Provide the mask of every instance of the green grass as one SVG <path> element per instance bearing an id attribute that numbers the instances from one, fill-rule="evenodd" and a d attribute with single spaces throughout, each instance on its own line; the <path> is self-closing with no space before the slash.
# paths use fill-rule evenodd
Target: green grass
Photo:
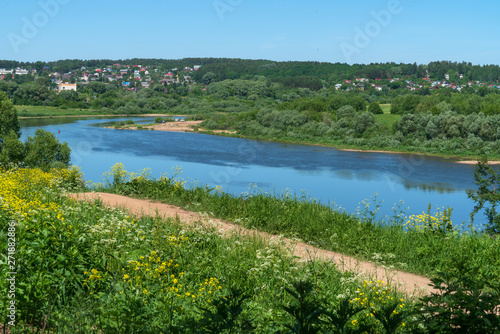
<path id="1" fill-rule="evenodd" d="M 9 292 L 11 272 L 15 272 L 15 322 L 4 312 L 0 312 L 0 322 L 13 333 L 49 332 L 54 333 L 245 333 L 289 333 L 339 333 L 388 333 L 427 332 L 422 320 L 426 316 L 428 326 L 443 325 L 452 331 L 464 324 L 454 315 L 445 318 L 435 313 L 434 305 L 444 308 L 450 301 L 434 296 L 429 297 L 429 313 L 421 314 L 422 306 L 416 298 L 399 293 L 396 287 L 349 272 L 341 273 L 333 263 L 315 261 L 297 262 L 280 238 L 268 242 L 259 238 L 233 234 L 224 237 L 216 228 L 199 224 L 188 226 L 176 219 L 160 217 L 134 217 L 119 209 L 111 209 L 97 201 L 79 201 L 66 198 L 65 193 L 82 190 L 77 170 L 52 170 L 48 173 L 35 169 L 0 170 L 0 236 L 0 250 L 5 254 L 14 252 L 7 239 L 15 237 L 15 264 L 1 261 L 0 308 L 6 310 L 13 298 Z M 353 229 L 340 228 L 345 235 L 329 235 L 329 244 L 356 236 L 358 244 L 372 244 L 372 235 L 364 236 L 375 224 L 330 211 L 317 203 L 287 196 L 279 198 L 256 194 L 253 198 L 238 198 L 204 187 L 186 189 L 183 181 L 176 177 L 150 181 L 146 170 L 127 182 L 130 175 L 117 166 L 107 176 L 113 191 L 165 199 L 174 202 L 184 203 L 187 208 L 213 209 L 215 215 L 243 217 L 237 221 L 247 226 L 266 227 L 268 221 L 277 229 L 287 234 L 293 230 L 296 236 L 318 235 L 317 242 L 323 241 L 332 225 L 324 225 L 320 234 L 319 223 L 347 221 Z M 455 282 L 453 286 L 461 291 L 452 297 L 468 315 L 470 309 L 476 312 L 465 320 L 472 328 L 481 321 L 483 309 L 499 303 L 498 295 L 488 295 L 489 302 L 478 305 L 477 299 Z M 492 257 L 498 257 L 498 244 L 490 240 L 491 256 L 487 256 L 481 243 L 469 244 L 458 250 L 469 263 L 478 260 L 469 256 L 473 252 L 495 266 Z M 420 247 L 425 247 L 425 240 L 436 239 L 434 246 L 448 239 L 460 239 L 459 235 L 441 234 L 424 229 L 419 232 L 424 238 L 417 238 L 416 234 L 405 240 L 418 239 Z M 487 277 L 483 271 L 457 281 L 478 293 L 476 282 L 478 276 Z M 427 255 L 419 254 L 419 261 L 433 261 L 432 249 Z M 484 329 L 492 328 L 491 324 L 482 323 Z M 414 249 L 410 244 L 405 251 L 411 253 Z M 498 274 L 492 266 L 490 275 Z"/>
<path id="2" fill-rule="evenodd" d="M 384 114 L 375 115 L 378 123 L 382 124 L 380 125 L 388 129 L 391 129 L 393 124 L 400 120 L 401 119 L 401 115 L 396 115 L 388 113 L 384 113 Z"/>
<path id="3" fill-rule="evenodd" d="M 294 283 L 298 281 L 309 282 L 315 293 L 307 296 L 316 309 L 324 309 L 335 313 L 352 303 L 362 303 L 357 299 L 362 292 L 373 305 L 366 304 L 355 314 L 348 317 L 347 326 L 352 329 L 364 324 L 381 331 L 382 326 L 373 317 L 365 316 L 385 307 L 375 294 L 378 290 L 386 299 L 405 300 L 401 307 L 406 312 L 412 311 L 414 299 L 405 297 L 383 282 L 367 281 L 352 273 L 342 273 L 336 269 L 335 264 L 315 262 L 297 263 L 281 240 L 269 243 L 257 238 L 235 235 L 224 237 L 215 228 L 198 225 L 188 227 L 177 220 L 158 217 L 134 217 L 121 210 L 107 208 L 97 201 L 74 201 L 63 195 L 79 184 L 74 173 L 25 170 L 0 171 L 0 192 L 5 205 L 0 206 L 0 250 L 6 255 L 9 223 L 15 222 L 16 252 L 16 327 L 10 327 L 12 333 L 28 333 L 44 331 L 56 333 L 82 332 L 89 333 L 97 330 L 103 333 L 150 333 L 169 332 L 196 333 L 198 329 L 204 332 L 229 333 L 229 328 L 252 329 L 256 333 L 274 333 L 293 319 L 283 306 L 294 306 Z M 10 269 L 5 261 L 0 263 L 1 271 L 0 289 L 7 292 Z M 0 308 L 6 309 L 11 299 L 3 292 L 0 296 Z M 0 312 L 0 323 L 7 324 L 10 320 L 5 312 Z"/>
<path id="4" fill-rule="evenodd" d="M 380 104 L 380 106 L 381 108 L 384 113 L 385 114 L 389 114 L 390 112 L 391 104 Z"/>
<path id="5" fill-rule="evenodd" d="M 66 109 L 61 109 L 57 107 L 37 106 L 15 106 L 19 117 L 29 117 L 62 116 L 73 116 L 90 115 L 94 115 L 105 114 L 104 112 L 95 110 L 85 109 L 74 109 L 70 108 Z"/>
<path id="6" fill-rule="evenodd" d="M 289 193 L 269 194 L 256 191 L 248 196 L 234 196 L 216 189 L 195 185 L 185 189 L 182 180 L 137 178 L 127 182 L 130 178 L 121 165 L 116 165 L 108 175 L 122 175 L 111 179 L 118 180 L 113 187 L 102 190 L 157 200 L 181 206 L 188 210 L 208 212 L 215 217 L 232 221 L 248 228 L 254 228 L 271 233 L 299 238 L 318 247 L 351 255 L 414 273 L 431 276 L 451 265 L 455 258 L 464 257 L 470 259 L 471 266 L 478 269 L 480 275 L 500 281 L 500 272 L 496 270 L 500 265 L 500 259 L 494 251 L 500 249 L 500 239 L 493 239 L 479 232 L 459 233 L 457 229 L 449 227 L 446 216 L 432 213 L 435 224 L 427 225 L 431 218 L 425 215 L 412 219 L 406 218 L 399 212 L 388 221 L 378 222 L 375 214 L 378 203 L 374 200 L 365 204 L 360 216 L 356 217 L 309 198 L 299 197 Z"/>

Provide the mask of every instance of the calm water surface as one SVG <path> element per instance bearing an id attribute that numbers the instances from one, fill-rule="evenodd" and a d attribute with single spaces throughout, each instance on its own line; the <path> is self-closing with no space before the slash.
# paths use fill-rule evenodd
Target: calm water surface
<path id="1" fill-rule="evenodd" d="M 227 192 L 239 194 L 256 187 L 265 191 L 275 192 L 288 191 L 313 197 L 322 201 L 332 203 L 354 213 L 362 201 L 378 194 L 377 199 L 383 201 L 378 217 L 392 216 L 394 204 L 404 200 L 407 215 L 426 211 L 430 202 L 434 211 L 439 207 L 453 207 L 452 221 L 457 225 L 468 224 L 469 215 L 473 208 L 473 202 L 467 198 L 466 190 L 475 188 L 473 177 L 474 166 L 457 164 L 445 159 L 414 155 L 340 151 L 334 148 L 284 144 L 188 133 L 105 129 L 104 125 L 128 118 L 54 118 L 22 120 L 23 139 L 34 134 L 37 128 L 43 128 L 56 134 L 59 140 L 68 142 L 72 150 L 71 162 L 81 167 L 87 181 L 102 182 L 102 174 L 117 162 L 122 162 L 127 170 L 136 172 L 145 168 L 151 168 L 154 178 L 167 173 L 172 176 L 172 167 L 181 165 L 184 178 L 214 187 L 219 184 Z M 151 123 L 154 119 L 135 117 L 134 121 Z M 478 227 L 484 217 L 478 217 L 475 222 Z"/>

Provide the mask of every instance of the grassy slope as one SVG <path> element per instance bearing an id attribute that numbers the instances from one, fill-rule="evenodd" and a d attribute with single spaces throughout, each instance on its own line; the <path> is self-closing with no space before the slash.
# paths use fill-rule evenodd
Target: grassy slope
<path id="1" fill-rule="evenodd" d="M 450 265 L 452 259 L 469 257 L 471 266 L 477 268 L 480 275 L 488 276 L 500 262 L 493 249 L 498 249 L 500 240 L 491 239 L 479 233 L 462 234 L 447 228 L 442 216 L 437 215 L 436 225 L 427 226 L 428 216 L 425 221 L 405 220 L 400 216 L 392 218 L 388 225 L 375 222 L 370 211 L 364 213 L 365 219 L 362 220 L 312 200 L 302 199 L 289 194 L 281 194 L 269 195 L 257 192 L 248 197 L 238 197 L 205 187 L 183 188 L 182 183 L 171 179 L 155 180 L 142 179 L 126 184 L 117 184 L 115 187 L 101 190 L 127 195 L 133 195 L 182 206 L 187 210 L 209 212 L 215 217 L 232 221 L 248 228 L 254 228 L 274 234 L 283 234 L 289 237 L 297 237 L 322 248 L 355 256 L 419 274 L 432 275 Z M 498 280 L 498 273 L 493 275 Z"/>

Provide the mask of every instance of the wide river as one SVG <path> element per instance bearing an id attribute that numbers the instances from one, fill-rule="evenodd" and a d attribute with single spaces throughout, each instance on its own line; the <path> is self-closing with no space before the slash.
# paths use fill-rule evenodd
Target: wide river
<path id="1" fill-rule="evenodd" d="M 289 191 L 301 196 L 312 197 L 354 213 L 363 200 L 377 195 L 377 202 L 383 201 L 377 217 L 392 216 L 394 205 L 403 201 L 406 216 L 425 212 L 430 202 L 434 213 L 438 208 L 453 207 L 452 222 L 459 226 L 468 225 L 474 204 L 466 195 L 466 190 L 476 188 L 473 176 L 474 166 L 458 164 L 446 159 L 416 155 L 342 151 L 334 148 L 285 144 L 179 132 L 143 131 L 106 129 L 103 125 L 128 118 L 54 118 L 50 119 L 22 119 L 22 139 L 32 136 L 38 127 L 56 133 L 59 140 L 67 142 L 72 149 L 71 162 L 81 167 L 86 180 L 103 182 L 102 174 L 119 161 L 123 163 L 126 170 L 136 172 L 150 167 L 154 178 L 167 173 L 172 176 L 172 167 L 182 166 L 182 177 L 188 181 L 194 181 L 214 187 L 219 184 L 224 191 L 238 194 L 252 191 L 256 188 L 274 193 Z M 484 217 L 479 215 L 475 221 L 475 226 L 480 227 Z M 153 118 L 131 118 L 152 123 Z"/>

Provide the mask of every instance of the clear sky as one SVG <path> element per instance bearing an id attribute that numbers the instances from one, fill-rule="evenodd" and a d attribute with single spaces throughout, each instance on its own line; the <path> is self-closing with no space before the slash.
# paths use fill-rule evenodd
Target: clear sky
<path id="1" fill-rule="evenodd" d="M 232 58 L 360 63 L 386 62 L 425 63 L 438 60 L 464 61 L 476 64 L 500 64 L 500 41 L 498 15 L 500 11 L 500 0 L 457 1 L 421 0 L 343 0 L 285 0 L 140 0 L 0 0 L 0 59 L 24 61 L 71 59 L 97 59 L 158 58 L 176 59 L 187 57 L 225 57 Z"/>

